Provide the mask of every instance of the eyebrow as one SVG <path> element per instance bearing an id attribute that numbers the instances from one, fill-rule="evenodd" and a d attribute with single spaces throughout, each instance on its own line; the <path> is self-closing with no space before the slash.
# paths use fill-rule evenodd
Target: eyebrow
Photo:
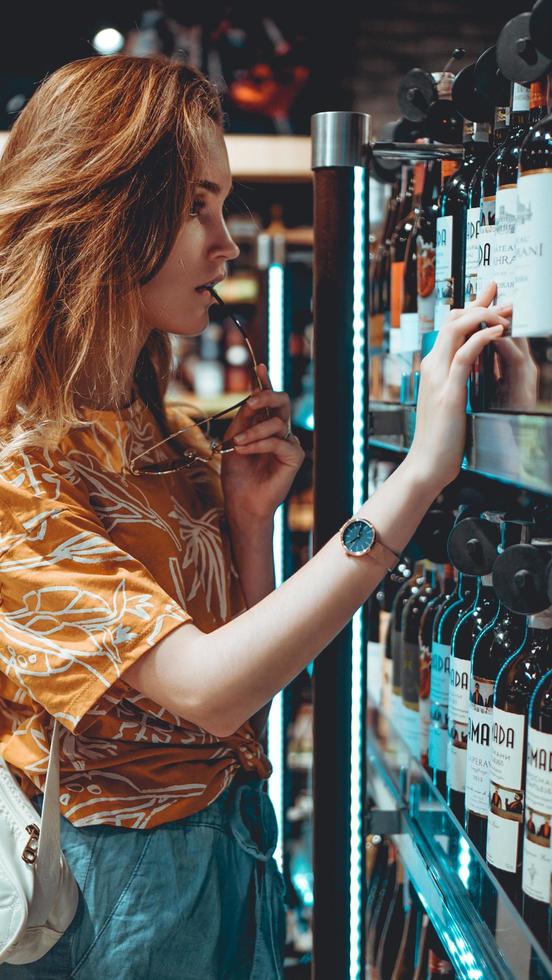
<path id="1" fill-rule="evenodd" d="M 210 192 L 216 195 L 222 194 L 222 190 L 219 184 L 208 180 L 201 180 L 197 182 L 197 186 Z M 234 185 L 232 182 L 229 192 L 227 196 L 230 196 L 234 189 Z"/>

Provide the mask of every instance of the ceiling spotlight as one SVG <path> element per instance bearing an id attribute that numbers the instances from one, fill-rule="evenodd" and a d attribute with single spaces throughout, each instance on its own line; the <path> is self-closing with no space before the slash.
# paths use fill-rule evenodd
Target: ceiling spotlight
<path id="1" fill-rule="evenodd" d="M 99 30 L 92 39 L 92 44 L 95 50 L 101 55 L 111 55 L 121 50 L 124 45 L 124 36 L 117 30 L 109 27 Z"/>

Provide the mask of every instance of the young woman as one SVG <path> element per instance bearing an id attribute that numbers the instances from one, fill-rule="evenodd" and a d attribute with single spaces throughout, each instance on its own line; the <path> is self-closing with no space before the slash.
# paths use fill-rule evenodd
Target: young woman
<path id="1" fill-rule="evenodd" d="M 236 451 L 217 456 L 196 427 L 157 445 L 190 421 L 164 405 L 170 357 L 169 334 L 197 335 L 206 328 L 212 297 L 204 286 L 224 277 L 226 264 L 239 254 L 224 222 L 224 200 L 232 189 L 218 100 L 208 81 L 189 68 L 159 58 L 117 57 L 85 59 L 65 66 L 45 80 L 15 123 L 0 163 L 0 584 L 0 745 L 4 757 L 39 810 L 54 717 L 61 721 L 62 846 L 80 887 L 79 907 L 71 927 L 40 962 L 1 968 L 3 977 L 239 980 L 282 976 L 283 916 L 282 883 L 274 862 L 275 818 L 263 785 L 271 769 L 259 742 L 271 699 L 338 634 L 384 576 L 381 556 L 352 557 L 345 552 L 338 533 L 296 574 L 275 591 L 271 555 L 272 519 L 304 457 L 291 431 L 288 395 L 273 391 L 265 367 L 259 369 L 264 388 L 242 406 L 226 431 Z M 380 544 L 397 553 L 405 546 L 432 500 L 459 471 L 465 436 L 466 381 L 474 359 L 506 324 L 510 309 L 489 309 L 492 289 L 475 306 L 453 313 L 423 365 L 415 439 L 406 460 L 357 514 L 373 523 Z M 200 457 L 188 468 L 170 469 L 188 446 Z M 166 462 L 169 473 L 136 472 L 139 463 Z"/>

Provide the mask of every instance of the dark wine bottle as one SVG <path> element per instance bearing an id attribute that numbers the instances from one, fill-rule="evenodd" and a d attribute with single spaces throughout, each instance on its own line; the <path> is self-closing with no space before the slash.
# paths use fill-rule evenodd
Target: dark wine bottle
<path id="1" fill-rule="evenodd" d="M 495 111 L 494 126 L 492 142 L 493 149 L 482 170 L 479 196 L 480 200 L 479 254 L 480 258 L 478 265 L 478 291 L 482 292 L 493 278 L 494 272 L 494 246 L 496 207 L 496 194 L 498 169 L 505 143 L 510 131 L 510 121 L 511 109 L 509 105 L 502 107 L 497 107 Z"/>
<path id="2" fill-rule="evenodd" d="M 431 657 L 433 629 L 436 617 L 444 603 L 448 601 L 455 590 L 456 584 L 453 566 L 446 564 L 444 568 L 444 578 L 443 591 L 433 599 L 429 601 L 421 617 L 418 638 L 420 654 L 419 679 L 420 748 L 420 762 L 428 769 L 429 734 L 431 718 L 430 686 L 431 682 Z"/>
<path id="3" fill-rule="evenodd" d="M 383 343 L 385 314 L 389 312 L 389 282 L 390 268 L 389 253 L 391 237 L 395 227 L 397 210 L 400 202 L 400 183 L 398 180 L 393 186 L 387 205 L 385 218 L 374 256 L 370 263 L 370 349 L 380 349 Z"/>
<path id="4" fill-rule="evenodd" d="M 444 603 L 436 617 L 433 630 L 432 647 L 430 702 L 431 721 L 430 726 L 428 759 L 434 782 L 442 794 L 446 796 L 446 778 L 448 731 L 448 708 L 451 647 L 453 631 L 459 619 L 473 602 L 476 586 L 476 579 L 465 575 L 459 575 L 457 588 L 448 601 Z"/>
<path id="5" fill-rule="evenodd" d="M 365 852 L 367 891 L 367 899 L 366 928 L 368 932 L 375 907 L 376 900 L 386 875 L 391 844 L 387 839 L 378 834 L 369 834 L 366 839 Z"/>
<path id="6" fill-rule="evenodd" d="M 415 968 L 417 938 L 420 915 L 421 904 L 413 888 L 410 886 L 405 892 L 408 896 L 408 904 L 403 932 L 394 967 L 391 976 L 391 980 L 412 980 Z"/>
<path id="7" fill-rule="evenodd" d="M 391 980 L 391 978 L 403 932 L 405 921 L 404 890 L 404 868 L 399 858 L 397 864 L 394 892 L 389 906 L 376 957 L 376 975 L 382 980 Z"/>
<path id="8" fill-rule="evenodd" d="M 396 731 L 400 731 L 402 716 L 402 683 L 401 679 L 402 667 L 402 615 L 404 607 L 412 595 L 414 595 L 424 583 L 423 567 L 421 563 L 417 563 L 414 573 L 408 581 L 401 587 L 394 600 L 391 614 L 390 627 L 391 633 L 390 637 L 392 666 L 391 715 L 392 724 Z"/>
<path id="9" fill-rule="evenodd" d="M 525 823 L 522 866 L 523 915 L 544 949 L 548 951 L 550 944 L 550 858 L 552 814 L 552 670 L 546 673 L 536 686 L 529 707 L 529 724 L 527 753 Z"/>
<path id="10" fill-rule="evenodd" d="M 463 825 L 465 814 L 466 757 L 468 730 L 469 678 L 471 657 L 476 638 L 493 619 L 498 609 L 498 599 L 492 585 L 492 575 L 486 575 L 479 579 L 473 604 L 458 622 L 452 638 L 450 672 L 447 762 L 447 793 L 449 806 Z"/>
<path id="11" fill-rule="evenodd" d="M 437 597 L 440 592 L 436 564 L 424 560 L 424 582 L 418 590 L 405 604 L 402 617 L 402 658 L 401 681 L 402 704 L 401 734 L 414 758 L 420 758 L 420 714 L 419 697 L 420 663 L 419 628 L 422 615 L 429 601 Z"/>
<path id="12" fill-rule="evenodd" d="M 404 220 L 402 228 L 402 235 L 407 237 L 404 247 L 403 272 L 400 295 L 396 300 L 400 305 L 399 325 L 400 329 L 400 348 L 402 352 L 418 350 L 419 344 L 419 339 L 417 301 L 417 257 L 416 250 L 413 246 L 415 231 L 421 212 L 426 167 L 425 163 L 417 163 L 414 168 L 414 174 L 412 208 L 409 214 Z"/>
<path id="13" fill-rule="evenodd" d="M 400 351 L 400 318 L 403 297 L 404 261 L 407 241 L 412 225 L 411 217 L 414 185 L 414 169 L 404 166 L 402 172 L 402 185 L 404 192 L 398 214 L 398 220 L 391 238 L 390 250 L 391 268 L 390 291 L 390 352 Z"/>
<path id="14" fill-rule="evenodd" d="M 441 182 L 441 164 L 437 160 L 428 162 L 425 177 L 421 209 L 409 245 L 416 253 L 416 299 L 420 340 L 424 334 L 434 331 L 435 303 L 435 256 L 436 228 Z M 410 281 L 405 286 L 405 290 L 410 289 Z"/>
<path id="15" fill-rule="evenodd" d="M 394 894 L 397 865 L 397 852 L 393 843 L 389 841 L 387 853 L 387 866 L 380 879 L 378 892 L 371 896 L 371 903 L 366 923 L 366 958 L 369 965 L 374 966 L 390 904 Z"/>
<path id="16" fill-rule="evenodd" d="M 380 630 L 379 641 L 383 646 L 380 709 L 380 718 L 381 726 L 385 729 L 379 733 L 387 736 L 387 728 L 391 715 L 392 677 L 393 666 L 392 651 L 392 621 L 393 605 L 399 591 L 412 576 L 412 570 L 409 564 L 403 560 L 396 569 L 387 575 L 382 586 L 383 596 L 380 602 Z"/>
<path id="17" fill-rule="evenodd" d="M 497 176 L 495 234 L 493 277 L 497 284 L 496 303 L 512 302 L 514 295 L 514 265 L 516 246 L 517 181 L 520 149 L 530 126 L 530 95 L 529 90 L 520 86 L 514 86 L 514 95 L 509 134 L 504 144 L 498 165 Z"/>
<path id="18" fill-rule="evenodd" d="M 492 745 L 490 772 L 490 809 L 487 834 L 486 858 L 493 872 L 515 904 L 521 907 L 521 871 L 527 739 L 527 715 L 530 698 L 539 680 L 552 666 L 552 608 L 530 617 L 526 639 L 521 648 L 502 666 L 496 681 L 494 697 Z"/>
<path id="19" fill-rule="evenodd" d="M 552 246 L 552 114 L 533 125 L 524 141 L 519 158 L 519 175 L 517 189 L 516 257 L 515 274 L 515 295 L 512 328 L 513 336 L 544 336 L 552 334 L 552 316 L 549 299 L 550 254 Z"/>
<path id="20" fill-rule="evenodd" d="M 489 155 L 489 130 L 487 124 L 473 124 L 466 121 L 464 127 L 464 158 L 456 173 L 447 181 L 442 191 L 437 221 L 436 242 L 436 280 L 435 329 L 438 331 L 452 308 L 463 308 L 464 302 L 465 242 L 466 224 L 466 212 L 468 204 L 468 190 L 471 179 L 480 162 Z"/>
<path id="21" fill-rule="evenodd" d="M 494 688 L 498 672 L 509 657 L 519 649 L 526 638 L 527 618 L 510 610 L 499 601 L 495 616 L 476 638 L 471 659 L 468 716 L 468 737 L 466 767 L 466 830 L 480 853 L 485 857 L 489 806 L 489 776 Z M 529 525 L 522 520 L 502 520 L 500 526 L 501 550 L 515 544 L 526 543 L 529 539 Z"/>
<path id="22" fill-rule="evenodd" d="M 478 271 L 480 259 L 479 244 L 480 217 L 481 213 L 480 203 L 481 197 L 481 178 L 488 156 L 482 156 L 474 170 L 468 186 L 465 216 L 466 226 L 464 239 L 465 243 L 464 276 L 464 307 L 475 301 L 478 292 Z M 490 142 L 487 147 L 490 151 Z"/>

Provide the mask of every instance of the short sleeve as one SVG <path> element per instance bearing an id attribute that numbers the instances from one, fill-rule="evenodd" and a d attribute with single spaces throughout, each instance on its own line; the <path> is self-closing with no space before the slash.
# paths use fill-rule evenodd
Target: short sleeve
<path id="1" fill-rule="evenodd" d="M 0 670 L 29 697 L 73 732 L 83 732 L 89 725 L 86 715 L 123 675 L 125 670 L 171 631 L 193 618 L 161 587 L 141 562 L 112 542 L 91 504 L 87 488 L 74 473 L 61 474 L 44 458 L 41 463 L 24 456 L 22 465 L 14 463 L 0 471 Z M 123 697 L 126 685 L 119 684 L 119 698 Z"/>

